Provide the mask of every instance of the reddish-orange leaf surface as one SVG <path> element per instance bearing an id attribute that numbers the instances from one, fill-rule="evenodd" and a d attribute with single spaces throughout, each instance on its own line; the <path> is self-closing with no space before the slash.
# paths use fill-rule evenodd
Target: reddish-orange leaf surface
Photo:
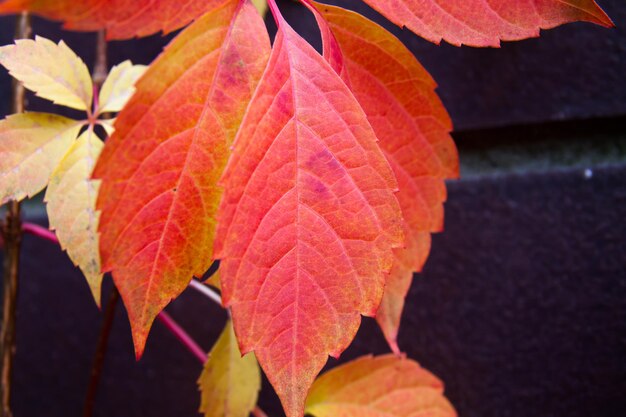
<path id="1" fill-rule="evenodd" d="M 102 180 L 97 208 L 103 211 L 100 222 L 102 263 L 104 271 L 113 271 L 113 277 L 128 310 L 137 354 L 142 352 L 147 335 L 154 318 L 168 302 L 182 292 L 194 274 L 200 277 L 212 263 L 215 216 L 222 190 L 217 184 L 229 155 L 229 148 L 269 56 L 269 42 L 263 22 L 251 3 L 232 0 L 204 16 L 180 34 L 167 48 L 136 85 L 136 93 L 117 118 L 115 132 L 105 147 L 93 175 Z"/>
<path id="2" fill-rule="evenodd" d="M 393 192 L 397 185 L 392 171 L 378 146 L 374 133 L 357 101 L 339 77 L 317 52 L 296 33 L 279 15 L 279 28 L 268 67 L 251 103 L 237 138 L 224 178 L 225 192 L 220 210 L 221 280 L 224 303 L 231 307 L 237 336 L 243 353 L 253 351 L 281 399 L 288 417 L 302 417 L 305 396 L 313 380 L 330 355 L 337 356 L 348 346 L 358 329 L 361 314 L 374 315 L 381 299 L 387 272 L 393 261 L 392 249 L 402 241 L 400 208 Z"/>
<path id="3" fill-rule="evenodd" d="M 187 24 L 205 12 L 224 3 L 228 0 L 72 0 L 0 0 L 0 14 L 15 13 L 27 10 L 49 19 L 63 21 L 65 28 L 72 30 L 89 31 L 106 29 L 108 39 L 126 39 L 138 36 L 146 36 L 161 31 L 167 33 L 177 29 Z"/>
<path id="4" fill-rule="evenodd" d="M 609 27 L 613 25 L 610 19 L 593 0 L 363 0 L 399 26 L 405 26 L 415 33 L 438 44 L 442 39 L 454 45 L 487 46 L 499 46 L 500 40 L 509 41 L 539 36 L 540 29 L 549 29 L 572 21 L 587 21 Z"/>
<path id="5" fill-rule="evenodd" d="M 439 379 L 412 360 L 391 355 L 375 357 L 366 356 L 335 368 L 327 372 L 315 381 L 306 403 L 306 412 L 316 417 L 457 417 L 455 410 L 443 394 L 443 385 Z"/>
<path id="6" fill-rule="evenodd" d="M 399 184 L 398 198 L 404 218 L 405 248 L 396 249 L 394 264 L 386 284 L 385 295 L 376 316 L 393 350 L 399 352 L 396 339 L 405 298 L 412 280 L 413 272 L 421 269 L 430 251 L 430 233 L 441 231 L 443 224 L 443 203 L 446 198 L 444 179 L 458 177 L 458 155 L 453 141 L 449 133 L 452 128 L 450 118 L 435 92 L 436 84 L 407 48 L 388 31 L 358 14 L 338 7 L 316 4 L 332 31 L 333 39 L 324 35 L 325 56 L 329 56 L 337 41 L 343 55 L 341 66 L 334 68 L 347 78 L 353 92 L 363 108 L 380 141 L 381 146 L 393 169 Z M 322 29 L 327 23 L 321 22 Z"/>

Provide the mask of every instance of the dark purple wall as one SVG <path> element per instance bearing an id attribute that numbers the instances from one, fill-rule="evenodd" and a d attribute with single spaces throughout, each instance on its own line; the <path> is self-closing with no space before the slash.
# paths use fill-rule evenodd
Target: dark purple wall
<path id="1" fill-rule="evenodd" d="M 446 212 L 446 231 L 434 237 L 432 256 L 411 290 L 400 338 L 401 348 L 445 380 L 448 395 L 463 417 L 622 417 L 626 406 L 626 130 L 626 8 L 621 0 L 599 0 L 619 27 L 609 30 L 586 24 L 574 24 L 543 33 L 544 37 L 486 50 L 433 45 L 393 28 L 439 81 L 440 93 L 461 133 L 457 134 L 465 179 L 451 183 Z M 86 283 L 64 254 L 51 244 L 26 237 L 21 278 L 14 400 L 16 417 L 40 415 L 66 417 L 80 415 L 101 316 L 91 300 Z M 97 407 L 97 416 L 194 416 L 200 401 L 195 383 L 201 366 L 157 323 L 141 362 L 134 361 L 128 323 L 122 305 L 118 308 Z M 224 324 L 224 312 L 189 290 L 167 309 L 208 350 Z M 110 44 L 111 64 L 131 57 L 136 63 L 149 63 L 168 39 L 152 38 Z M 63 38 L 91 65 L 95 39 L 92 34 L 60 33 L 57 25 L 35 19 L 35 32 L 56 40 Z M 388 350 L 372 319 L 366 319 L 358 336 L 341 361 L 367 353 L 384 353 Z M 315 42 L 315 32 L 311 20 L 295 2 L 282 2 L 287 17 Z M 0 70 L 0 117 L 8 111 L 9 77 Z M 266 388 L 260 403 L 273 417 L 282 415 L 275 396 Z M 0 17 L 0 44 L 10 43 L 13 19 Z M 33 98 L 31 108 L 50 109 L 43 101 Z M 504 129 L 487 129 L 494 126 L 510 126 Z"/>

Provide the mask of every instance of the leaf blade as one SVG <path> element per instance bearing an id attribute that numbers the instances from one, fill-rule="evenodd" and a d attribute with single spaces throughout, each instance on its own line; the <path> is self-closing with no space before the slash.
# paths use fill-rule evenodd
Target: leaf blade
<path id="1" fill-rule="evenodd" d="M 98 110 L 99 114 L 109 112 L 120 112 L 133 94 L 135 90 L 134 85 L 141 76 L 145 73 L 147 66 L 141 65 L 133 65 L 128 59 L 112 68 L 109 73 L 102 86 L 99 97 L 100 105 Z"/>
<path id="2" fill-rule="evenodd" d="M 261 376 L 257 361 L 252 353 L 242 357 L 239 350 L 232 323 L 228 321 L 222 333 L 209 354 L 208 358 L 198 382 L 201 392 L 201 401 L 200 412 L 209 417 L 248 417 L 250 413 L 256 404 L 261 386 Z"/>
<path id="3" fill-rule="evenodd" d="M 90 108 L 93 96 L 93 87 L 91 77 L 85 64 L 62 40 L 57 44 L 43 37 L 36 36 L 35 40 L 27 39 L 16 40 L 15 44 L 0 47 L 0 63 L 8 69 L 10 74 L 39 96 L 52 101 L 57 104 L 86 111 Z"/>
<path id="4" fill-rule="evenodd" d="M 489 46 L 498 47 L 501 41 L 512 41 L 539 36 L 540 29 L 550 29 L 563 24 L 575 21 L 586 21 L 607 27 L 613 27 L 612 21 L 594 0 L 549 0 L 538 2 L 531 0 L 492 0 L 488 2 L 480 0 L 401 0 L 390 2 L 383 0 L 364 0 L 371 6 L 400 27 L 405 26 L 415 33 L 430 41 L 438 44 L 442 40 L 457 46 L 464 45 L 482 47 Z"/>
<path id="5" fill-rule="evenodd" d="M 306 412 L 317 417 L 399 417 L 429 415 L 443 417 L 456 417 L 455 410 L 443 394 L 443 385 L 439 379 L 412 360 L 391 355 L 384 355 L 379 357 L 365 356 L 330 370 L 316 380 L 307 399 Z"/>
<path id="6" fill-rule="evenodd" d="M 99 215 L 96 211 L 95 206 L 99 184 L 89 178 L 103 146 L 102 142 L 90 128 L 77 139 L 51 175 L 44 200 L 47 204 L 47 211 L 51 230 L 55 230 L 62 248 L 66 250 L 75 265 L 79 266 L 87 281 L 96 304 L 100 306 L 102 277 L 98 244 L 98 223 Z"/>
<path id="7" fill-rule="evenodd" d="M 435 91 L 436 83 L 408 49 L 393 35 L 380 26 L 358 14 L 342 8 L 314 3 L 334 35 L 333 39 L 325 38 L 324 46 L 325 56 L 331 56 L 327 51 L 336 49 L 338 43 L 343 59 L 332 66 L 349 81 L 352 91 L 363 108 L 379 140 L 380 145 L 396 176 L 399 186 L 398 198 L 404 218 L 405 247 L 394 249 L 395 260 L 386 284 L 385 293 L 376 317 L 392 349 L 399 354 L 396 340 L 405 298 L 411 283 L 414 271 L 420 271 L 430 251 L 430 233 L 441 231 L 443 224 L 443 204 L 446 199 L 445 179 L 458 178 L 459 170 L 458 154 L 450 133 L 452 126 L 450 118 Z"/>
<path id="8" fill-rule="evenodd" d="M 103 271 L 113 271 L 113 277 L 128 310 L 137 357 L 141 355 L 151 324 L 160 310 L 183 291 L 194 275 L 200 277 L 212 263 L 212 243 L 215 226 L 215 214 L 222 190 L 217 183 L 230 152 L 229 148 L 255 86 L 263 71 L 269 51 L 269 39 L 264 34 L 264 24 L 251 4 L 232 0 L 207 14 L 183 31 L 167 48 L 137 84 L 135 95 L 116 119 L 115 131 L 105 147 L 94 172 L 94 178 L 103 179 L 97 206 L 102 212 L 100 227 Z"/>
<path id="9" fill-rule="evenodd" d="M 72 144 L 79 132 L 81 124 L 73 120 L 54 115 L 42 113 L 22 113 L 9 116 L 0 122 L 0 205 L 10 200 L 15 200 L 19 201 L 27 197 L 31 197 L 45 188 L 52 173 Z"/>
<path id="10" fill-rule="evenodd" d="M 250 106 L 234 145 L 233 153 L 223 178 L 226 190 L 222 201 L 218 236 L 223 303 L 230 306 L 242 353 L 253 351 L 280 398 L 288 417 L 301 416 L 307 389 L 330 355 L 337 357 L 352 340 L 360 323 L 360 314 L 373 315 L 382 297 L 385 275 L 392 263 L 392 247 L 401 241 L 399 206 L 393 194 L 397 182 L 360 107 L 346 86 L 322 58 L 280 18 L 279 29 L 267 69 Z"/>
<path id="11" fill-rule="evenodd" d="M 106 30 L 108 39 L 120 40 L 146 36 L 162 31 L 166 34 L 182 27 L 188 24 L 206 12 L 222 6 L 227 0 L 185 0 L 181 2 L 175 2 L 167 0 L 83 0 L 79 1 L 69 0 L 6 0 L 0 4 L 0 14 L 10 14 L 28 11 L 52 20 L 63 21 L 65 29 L 81 31 L 94 31 L 102 29 Z"/>

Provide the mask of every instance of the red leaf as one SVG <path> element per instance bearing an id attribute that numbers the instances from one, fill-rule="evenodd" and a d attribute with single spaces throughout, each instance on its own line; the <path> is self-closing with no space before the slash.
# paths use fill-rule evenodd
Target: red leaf
<path id="1" fill-rule="evenodd" d="M 362 110 L 350 91 L 328 64 L 274 10 L 279 26 L 270 61 L 237 137 L 224 177 L 225 191 L 220 210 L 221 280 L 224 302 L 231 307 L 237 336 L 243 353 L 253 350 L 281 399 L 288 417 L 302 416 L 304 399 L 313 380 L 330 355 L 337 357 L 352 340 L 360 323 L 360 314 L 374 315 L 382 296 L 386 274 L 393 261 L 392 247 L 401 243 L 401 215 L 393 190 L 397 187 L 393 173 L 378 146 L 374 134 Z"/>
<path id="2" fill-rule="evenodd" d="M 64 27 L 71 30 L 90 31 L 106 29 L 108 39 L 126 39 L 138 36 L 146 36 L 161 31 L 168 33 L 186 25 L 205 12 L 217 8 L 229 0 L 183 0 L 179 1 L 165 0 L 7 0 L 0 3 L 0 14 L 8 14 L 29 11 L 49 19 L 63 21 Z"/>
<path id="3" fill-rule="evenodd" d="M 326 57 L 339 46 L 343 57 L 340 67 L 334 66 L 349 82 L 352 90 L 366 114 L 394 171 L 399 184 L 398 198 L 404 218 L 405 247 L 394 250 L 395 257 L 394 264 L 386 284 L 385 294 L 377 315 L 377 319 L 392 349 L 399 353 L 396 340 L 405 298 L 411 283 L 414 271 L 420 271 L 430 251 L 430 233 L 441 231 L 443 224 L 443 203 L 446 199 L 445 178 L 457 178 L 459 168 L 458 155 L 453 141 L 449 134 L 452 128 L 450 118 L 435 92 L 436 84 L 407 48 L 388 31 L 358 14 L 338 7 L 316 4 L 326 22 L 319 20 L 324 34 L 326 26 L 332 31 L 332 36 L 323 36 Z"/>
<path id="4" fill-rule="evenodd" d="M 152 321 L 165 305 L 183 291 L 193 275 L 201 276 L 212 263 L 215 215 L 222 191 L 217 184 L 229 155 L 229 148 L 269 56 L 269 42 L 263 22 L 251 3 L 232 0 L 201 18 L 178 36 L 155 62 L 136 86 L 137 92 L 119 115 L 115 125 L 116 131 L 106 145 L 95 170 L 94 177 L 103 179 L 97 207 L 102 211 L 100 223 L 102 263 L 105 271 L 113 270 L 113 278 L 124 300 L 131 322 L 137 355 L 141 355 Z"/>
<path id="5" fill-rule="evenodd" d="M 490 46 L 499 46 L 501 40 L 510 41 L 539 36 L 540 29 L 548 29 L 573 21 L 586 21 L 609 27 L 613 26 L 612 21 L 593 0 L 418 0 L 364 0 L 371 6 L 397 25 L 405 26 L 415 33 L 434 43 L 439 43 L 442 39 L 458 47 L 462 44 L 481 47 Z"/>

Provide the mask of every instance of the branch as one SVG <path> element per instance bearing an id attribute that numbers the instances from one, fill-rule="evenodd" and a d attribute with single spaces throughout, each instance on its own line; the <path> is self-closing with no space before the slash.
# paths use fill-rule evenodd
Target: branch
<path id="1" fill-rule="evenodd" d="M 189 283 L 190 287 L 206 296 L 220 306 L 222 306 L 222 300 L 220 295 L 216 292 L 206 285 L 194 279 Z"/>
<path id="2" fill-rule="evenodd" d="M 0 417 L 12 417 L 11 404 L 11 386 L 13 367 L 13 359 L 15 352 L 16 324 L 16 315 L 20 251 L 22 238 L 20 204 L 13 200 L 9 205 L 9 209 L 1 231 L 5 245 L 3 284 L 2 326 L 0 330 Z M 22 113 L 25 108 L 25 90 L 22 84 L 13 79 L 12 93 L 13 97 L 12 107 L 13 113 Z M 18 17 L 15 38 L 20 39 L 30 37 L 31 31 L 30 19 L 28 14 L 24 12 Z"/>
<path id="3" fill-rule="evenodd" d="M 112 328 L 115 315 L 115 309 L 119 299 L 119 293 L 116 287 L 114 286 L 111 293 L 106 307 L 104 312 L 104 316 L 96 350 L 93 360 L 89 383 L 85 399 L 83 411 L 83 417 L 91 417 L 93 414 L 97 392 L 106 354 L 110 333 Z"/>
<path id="4" fill-rule="evenodd" d="M 163 310 L 156 318 L 165 325 L 165 326 L 187 349 L 191 353 L 197 358 L 203 366 L 207 359 L 207 354 L 183 328 L 165 312 Z"/>

